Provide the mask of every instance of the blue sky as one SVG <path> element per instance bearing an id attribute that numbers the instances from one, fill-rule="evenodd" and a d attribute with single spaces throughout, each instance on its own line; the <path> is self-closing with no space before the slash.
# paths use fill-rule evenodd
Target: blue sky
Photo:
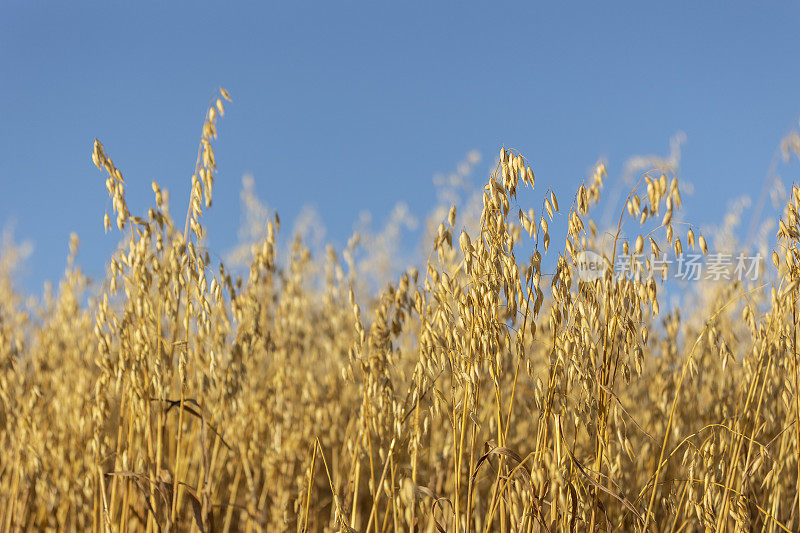
<path id="1" fill-rule="evenodd" d="M 473 148 L 484 155 L 474 180 L 483 180 L 501 143 L 519 149 L 533 161 L 538 184 L 569 195 L 599 157 L 608 159 L 611 179 L 619 175 L 625 159 L 636 154 L 667 154 L 671 135 L 685 131 L 681 173 L 696 189 L 686 203 L 693 222 L 718 223 L 728 202 L 744 194 L 759 195 L 780 139 L 795 126 L 800 115 L 800 3 L 662 2 L 491 4 L 412 2 L 346 2 L 215 5 L 200 3 L 47 3 L 14 1 L 4 3 L 0 20 L 0 226 L 15 225 L 16 239 L 32 241 L 36 248 L 20 281 L 25 289 L 38 292 L 44 279 L 57 279 L 63 271 L 70 231 L 81 236 L 81 266 L 98 277 L 119 236 L 103 234 L 102 216 L 110 207 L 102 177 L 89 158 L 93 139 L 98 136 L 126 178 L 131 211 L 141 212 L 151 203 L 153 178 L 171 191 L 174 214 L 183 211 L 205 107 L 216 86 L 226 87 L 234 99 L 221 123 L 216 155 L 219 171 L 209 223 L 213 248 L 224 251 L 235 243 L 240 220 L 241 175 L 252 172 L 260 197 L 290 222 L 305 204 L 317 208 L 332 242 L 345 243 L 360 212 L 368 208 L 379 222 L 398 200 L 420 216 L 435 204 L 432 175 L 450 171 Z"/>

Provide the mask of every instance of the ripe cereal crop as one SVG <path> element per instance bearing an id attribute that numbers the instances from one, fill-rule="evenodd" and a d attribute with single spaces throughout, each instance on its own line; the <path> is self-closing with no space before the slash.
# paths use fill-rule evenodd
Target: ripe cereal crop
<path id="1" fill-rule="evenodd" d="M 681 182 L 674 167 L 647 168 L 637 175 L 608 228 L 598 226 L 597 206 L 605 202 L 606 167 L 600 162 L 562 198 L 534 175 L 535 163 L 516 150 L 501 147 L 487 179 L 472 201 L 442 202 L 425 220 L 422 261 L 400 266 L 388 236 L 355 235 L 344 249 L 314 249 L 299 235 L 282 236 L 279 216 L 258 212 L 251 181 L 242 194 L 254 236 L 229 265 L 208 249 L 203 214 L 211 205 L 217 167 L 213 145 L 230 96 L 221 89 L 206 112 L 185 219 L 172 217 L 169 192 L 153 182 L 153 206 L 141 214 L 128 211 L 124 171 L 113 164 L 113 149 L 95 140 L 91 155 L 110 197 L 105 230 L 121 241 L 102 280 L 90 280 L 77 265 L 78 237 L 71 239 L 67 268 L 57 288 L 32 301 L 17 290 L 11 277 L 21 251 L 9 242 L 0 255 L 0 531 L 348 531 L 493 532 L 596 531 L 800 531 L 800 384 L 798 378 L 798 291 L 800 287 L 800 185 L 783 194 L 780 221 L 745 253 L 765 259 L 751 275 L 733 276 L 734 265 L 681 287 L 682 306 L 671 305 L 664 295 L 677 258 L 695 253 L 709 269 L 717 256 L 737 254 L 736 213 L 718 231 L 705 235 L 681 215 Z M 587 278 L 581 269 L 589 251 L 595 272 Z M 784 145 L 789 153 L 800 148 L 791 136 Z"/>

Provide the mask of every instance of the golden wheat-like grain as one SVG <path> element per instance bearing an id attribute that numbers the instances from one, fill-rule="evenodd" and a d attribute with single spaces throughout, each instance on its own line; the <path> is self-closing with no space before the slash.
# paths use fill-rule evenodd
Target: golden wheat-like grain
<path id="1" fill-rule="evenodd" d="M 107 275 L 96 291 L 77 265 L 78 239 L 71 236 L 65 277 L 38 302 L 29 302 L 13 288 L 13 269 L 24 253 L 7 242 L 0 265 L 0 530 L 194 531 L 530 531 L 643 530 L 792 531 L 800 529 L 800 388 L 797 359 L 797 292 L 800 287 L 800 187 L 793 187 L 778 226 L 779 245 L 771 256 L 778 277 L 717 283 L 701 279 L 686 291 L 691 306 L 668 308 L 659 282 L 647 274 L 656 259 L 684 253 L 683 243 L 708 253 L 706 238 L 690 226 L 684 242 L 673 232 L 683 224 L 679 180 L 667 168 L 646 172 L 624 201 L 617 225 L 600 228 L 591 215 L 602 201 L 606 167 L 600 162 L 561 212 L 553 189 L 536 198 L 533 164 L 517 151 L 501 148 L 497 165 L 473 203 L 447 201 L 429 216 L 428 262 L 389 278 L 390 236 L 354 235 L 344 250 L 315 253 L 296 235 L 283 255 L 277 215 L 269 216 L 247 186 L 243 198 L 253 228 L 237 259 L 248 258 L 241 271 L 211 260 L 202 214 L 211 206 L 217 166 L 213 144 L 230 95 L 221 88 L 206 112 L 183 228 L 170 215 L 168 192 L 153 182 L 154 205 L 140 216 L 128 212 L 125 181 L 99 140 L 93 145 L 92 161 L 103 173 L 122 243 L 110 258 Z M 607 268 L 597 279 L 583 280 L 576 261 L 586 249 L 600 253 Z M 635 267 L 630 276 L 613 275 L 623 257 Z M 652 257 L 642 259 L 646 236 Z M 104 227 L 111 231 L 112 214 L 105 214 Z"/>

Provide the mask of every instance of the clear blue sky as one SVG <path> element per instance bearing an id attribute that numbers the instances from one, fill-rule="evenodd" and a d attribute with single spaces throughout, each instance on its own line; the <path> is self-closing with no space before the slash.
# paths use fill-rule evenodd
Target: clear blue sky
<path id="1" fill-rule="evenodd" d="M 260 197 L 290 222 L 306 203 L 317 207 L 334 242 L 344 243 L 360 211 L 370 209 L 378 220 L 400 199 L 420 216 L 435 203 L 432 175 L 452 170 L 471 148 L 485 156 L 475 181 L 485 178 L 487 164 L 502 143 L 519 149 L 533 160 L 538 183 L 571 193 L 598 157 L 608 158 L 610 174 L 618 174 L 625 159 L 633 154 L 666 153 L 670 136 L 683 130 L 689 139 L 683 150 L 682 175 L 696 186 L 689 206 L 697 223 L 718 222 L 728 200 L 748 193 L 757 198 L 779 140 L 796 125 L 800 109 L 800 4 L 785 2 L 605 2 L 528 4 L 403 2 L 335 2 L 213 6 L 199 3 L 35 2 L 15 0 L 3 3 L 0 30 L 0 227 L 15 221 L 17 239 L 31 239 L 36 247 L 21 282 L 36 293 L 45 279 L 57 279 L 63 270 L 70 231 L 82 238 L 80 264 L 98 276 L 118 235 L 103 235 L 102 215 L 110 207 L 101 175 L 90 162 L 92 140 L 98 136 L 126 178 L 132 211 L 141 211 L 151 202 L 153 178 L 171 190 L 174 213 L 182 212 L 205 106 L 215 86 L 227 87 L 234 99 L 221 123 L 216 155 L 220 171 L 209 221 L 213 246 L 220 251 L 235 242 L 239 220 L 241 175 L 253 172 Z"/>

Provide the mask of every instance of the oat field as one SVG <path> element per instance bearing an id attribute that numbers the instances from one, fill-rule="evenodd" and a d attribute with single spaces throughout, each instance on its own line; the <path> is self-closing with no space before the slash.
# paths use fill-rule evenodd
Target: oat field
<path id="1" fill-rule="evenodd" d="M 800 286 L 800 186 L 782 194 L 782 213 L 761 241 L 740 250 L 734 214 L 715 235 L 704 234 L 681 215 L 681 183 L 673 168 L 643 170 L 624 194 L 611 227 L 599 227 L 595 211 L 605 200 L 606 167 L 599 163 L 587 178 L 575 177 L 572 196 L 560 198 L 534 175 L 535 163 L 513 149 L 502 148 L 473 205 L 441 205 L 428 216 L 421 264 L 392 265 L 380 280 L 355 259 L 360 245 L 356 235 L 345 249 L 314 252 L 301 237 L 281 234 L 278 215 L 253 221 L 261 235 L 246 251 L 244 269 L 223 264 L 206 243 L 203 213 L 210 208 L 217 165 L 212 147 L 229 98 L 223 89 L 206 114 L 188 205 L 153 182 L 153 206 L 144 213 L 128 212 L 124 171 L 113 164 L 113 150 L 96 141 L 91 155 L 112 200 L 105 222 L 109 236 L 123 243 L 108 260 L 106 279 L 91 282 L 77 264 L 78 239 L 73 237 L 67 270 L 56 289 L 35 302 L 16 290 L 12 277 L 19 251 L 8 245 L 0 256 L 0 531 L 347 531 L 494 532 L 601 531 L 800 531 L 800 384 L 798 380 L 798 290 Z M 732 276 L 732 265 L 719 280 L 703 277 L 679 287 L 683 304 L 673 307 L 665 297 L 671 265 L 663 259 L 698 253 L 707 265 L 716 253 L 759 252 L 764 260 L 756 276 Z M 579 262 L 588 250 L 602 258 L 599 274 L 587 278 Z M 391 251 L 374 247 L 372 265 L 392 263 Z M 617 272 L 622 257 L 632 267 L 628 274 Z"/>

